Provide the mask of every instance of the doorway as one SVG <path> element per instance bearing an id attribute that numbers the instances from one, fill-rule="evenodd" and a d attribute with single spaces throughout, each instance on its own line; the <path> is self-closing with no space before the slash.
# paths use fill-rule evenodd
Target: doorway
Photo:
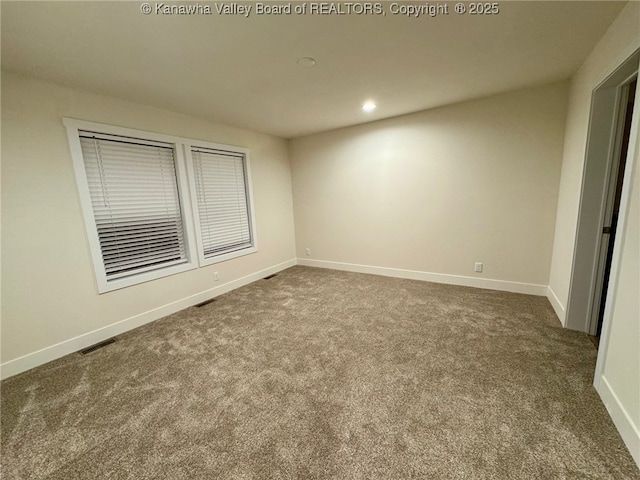
<path id="1" fill-rule="evenodd" d="M 630 82 L 620 86 L 620 99 L 618 111 L 618 116 L 614 133 L 613 152 L 609 180 L 605 197 L 606 201 L 605 206 L 604 223 L 601 236 L 600 249 L 591 316 L 590 328 L 588 333 L 593 337 L 594 343 L 598 349 L 602 328 L 610 275 L 620 208 L 620 204 L 627 156 L 631 131 L 631 126 L 637 83 L 637 76 Z"/>
<path id="2" fill-rule="evenodd" d="M 591 105 L 588 136 L 582 182 L 582 187 L 568 301 L 566 310 L 565 327 L 598 336 L 602 331 L 606 299 L 611 271 L 618 269 L 612 260 L 617 222 L 613 215 L 621 205 L 621 197 L 625 167 L 620 158 L 626 159 L 630 136 L 624 132 L 630 129 L 631 112 L 640 105 L 635 96 L 640 58 L 640 49 L 622 64 L 594 90 Z"/>

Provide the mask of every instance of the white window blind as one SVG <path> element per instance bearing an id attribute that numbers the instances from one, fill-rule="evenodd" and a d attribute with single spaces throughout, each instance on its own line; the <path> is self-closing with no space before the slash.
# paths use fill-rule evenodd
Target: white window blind
<path id="1" fill-rule="evenodd" d="M 96 227 L 107 280 L 119 278 L 187 262 L 182 215 L 178 190 L 173 144 L 79 131 L 80 141 Z"/>
<path id="2" fill-rule="evenodd" d="M 200 232 L 203 254 L 205 259 L 253 247 L 253 240 L 247 191 L 246 162 L 245 155 L 239 152 L 193 147 L 191 151 L 194 174 Z"/>

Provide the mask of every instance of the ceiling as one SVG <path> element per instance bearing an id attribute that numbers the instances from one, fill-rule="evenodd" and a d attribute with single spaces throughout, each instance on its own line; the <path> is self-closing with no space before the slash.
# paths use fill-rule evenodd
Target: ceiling
<path id="1" fill-rule="evenodd" d="M 449 15 L 410 17 L 391 13 L 391 2 L 382 2 L 383 15 L 332 14 L 322 15 L 256 15 L 254 2 L 236 2 L 253 8 L 250 17 L 217 14 L 216 3 L 200 2 L 199 6 L 209 6 L 213 14 L 183 15 L 141 14 L 141 2 L 72 2 L 1 2 L 2 67 L 8 70 L 79 88 L 281 137 L 290 138 L 440 106 L 531 85 L 557 81 L 571 77 L 623 7 L 625 2 L 597 1 L 537 2 L 521 1 L 500 2 L 499 15 L 457 15 L 453 10 L 454 2 L 449 2 Z M 317 63 L 311 68 L 299 66 L 296 62 L 299 57 L 313 57 Z M 359 108 L 367 100 L 375 100 L 379 108 L 368 114 Z M 179 5 L 175 0 L 164 4 Z"/>

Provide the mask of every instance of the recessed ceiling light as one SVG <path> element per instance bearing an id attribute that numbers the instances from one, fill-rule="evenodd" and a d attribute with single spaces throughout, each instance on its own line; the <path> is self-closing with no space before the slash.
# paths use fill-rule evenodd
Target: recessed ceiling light
<path id="1" fill-rule="evenodd" d="M 310 57 L 302 57 L 297 60 L 297 64 L 303 67 L 307 67 L 308 68 L 312 67 L 316 64 L 316 60 L 314 58 Z"/>
<path id="2" fill-rule="evenodd" d="M 366 101 L 362 106 L 362 110 L 366 112 L 370 112 L 376 109 L 377 108 L 377 104 L 371 101 Z"/>

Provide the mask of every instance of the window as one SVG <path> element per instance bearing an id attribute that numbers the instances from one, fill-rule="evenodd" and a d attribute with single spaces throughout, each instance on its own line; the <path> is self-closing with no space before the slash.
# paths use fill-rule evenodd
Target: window
<path id="1" fill-rule="evenodd" d="M 65 119 L 94 267 L 100 293 L 140 283 L 257 251 L 256 244 L 247 149 L 194 141 L 186 139 L 69 119 Z"/>
<path id="2" fill-rule="evenodd" d="M 173 144 L 154 144 L 124 137 L 108 137 L 90 132 L 80 131 L 79 134 L 92 207 L 107 280 L 155 269 L 161 266 L 187 262 L 182 219 L 178 193 Z"/>
<path id="3" fill-rule="evenodd" d="M 252 229 L 251 210 L 248 194 L 248 180 L 246 164 L 246 153 L 238 148 L 234 151 L 199 147 L 191 147 L 191 164 L 193 168 L 194 202 L 197 207 L 197 219 L 196 224 L 199 231 L 199 249 L 201 256 L 201 264 L 209 264 L 237 256 L 237 252 L 248 253 L 256 250 Z"/>

